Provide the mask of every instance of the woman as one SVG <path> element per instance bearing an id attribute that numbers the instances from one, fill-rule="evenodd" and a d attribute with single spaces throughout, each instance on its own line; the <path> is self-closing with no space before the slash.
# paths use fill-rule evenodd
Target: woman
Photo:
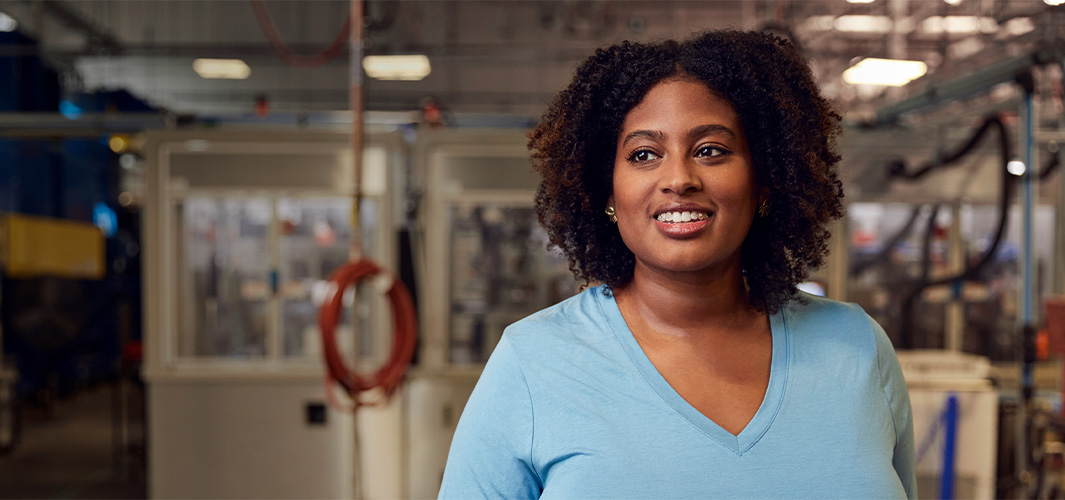
<path id="1" fill-rule="evenodd" d="M 622 44 L 599 51 L 579 67 L 571 85 L 558 96 L 529 140 L 535 165 L 543 178 L 536 199 L 540 220 L 578 278 L 603 284 L 509 326 L 489 361 L 458 425 L 443 480 L 440 498 L 915 498 L 913 429 L 907 391 L 896 356 L 883 330 L 857 306 L 801 294 L 795 288 L 826 255 L 827 223 L 842 215 L 842 188 L 834 169 L 840 158 L 833 149 L 840 118 L 820 94 L 804 61 L 791 45 L 769 34 L 714 30 L 682 43 Z"/>

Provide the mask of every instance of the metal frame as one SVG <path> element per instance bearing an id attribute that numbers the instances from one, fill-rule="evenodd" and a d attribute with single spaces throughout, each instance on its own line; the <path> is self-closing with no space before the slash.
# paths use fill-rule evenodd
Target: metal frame
<path id="1" fill-rule="evenodd" d="M 441 168 L 442 159 L 450 157 L 481 158 L 529 158 L 524 131 L 472 130 L 459 130 L 428 134 L 419 144 L 416 156 L 426 188 L 426 200 L 423 219 L 427 225 L 424 253 L 426 271 L 423 275 L 421 310 L 423 339 L 418 374 L 426 373 L 476 377 L 484 365 L 470 365 L 456 366 L 449 363 L 447 354 L 450 334 L 449 294 L 450 286 L 450 244 L 447 223 L 448 207 L 480 203 L 505 203 L 518 207 L 532 207 L 535 190 L 466 190 L 454 193 L 443 192 L 442 187 L 445 180 Z"/>
<path id="2" fill-rule="evenodd" d="M 161 132 L 149 134 L 147 151 L 156 153 L 150 160 L 155 166 L 147 170 L 148 195 L 145 205 L 145 332 L 155 346 L 146 352 L 144 374 L 149 381 L 156 382 L 172 379 L 314 379 L 322 377 L 322 363 L 303 360 L 285 360 L 281 354 L 279 297 L 269 297 L 269 315 L 267 329 L 267 357 L 253 361 L 220 359 L 182 358 L 178 355 L 175 319 L 178 312 L 172 290 L 155 285 L 173 283 L 178 279 L 175 259 L 177 240 L 174 206 L 193 196 L 271 199 L 271 228 L 267 239 L 275 242 L 279 232 L 276 203 L 279 198 L 350 197 L 355 193 L 352 179 L 330 189 L 191 188 L 173 184 L 170 176 L 171 156 L 175 154 L 249 154 L 303 155 L 350 151 L 347 134 L 328 132 L 290 132 L 280 133 L 224 131 L 193 132 Z M 373 252 L 386 269 L 394 267 L 393 223 L 394 201 L 391 196 L 391 170 L 405 145 L 398 133 L 370 135 L 367 149 L 380 148 L 385 151 L 386 167 L 383 192 L 375 196 L 381 207 L 381 229 L 384 233 Z M 280 261 L 279 248 L 270 244 L 272 268 L 276 269 Z"/>

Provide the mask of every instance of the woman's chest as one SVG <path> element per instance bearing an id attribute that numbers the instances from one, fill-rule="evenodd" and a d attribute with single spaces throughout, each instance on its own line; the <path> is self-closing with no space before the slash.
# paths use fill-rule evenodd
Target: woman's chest
<path id="1" fill-rule="evenodd" d="M 639 391 L 610 402 L 613 407 L 605 411 L 601 403 L 586 399 L 573 403 L 569 412 L 539 413 L 532 457 L 545 483 L 544 498 L 653 498 L 707 496 L 750 497 L 884 497 L 905 496 L 891 462 L 896 439 L 890 414 L 874 380 L 821 381 L 819 390 L 799 376 L 790 381 L 778 409 L 758 433 L 745 432 L 730 443 L 727 435 L 709 433 L 654 397 L 638 398 Z"/>

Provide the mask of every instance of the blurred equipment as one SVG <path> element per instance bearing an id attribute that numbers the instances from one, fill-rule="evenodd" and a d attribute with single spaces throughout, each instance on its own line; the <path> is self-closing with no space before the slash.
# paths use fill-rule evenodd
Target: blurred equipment
<path id="1" fill-rule="evenodd" d="M 146 219 L 146 332 L 144 373 L 148 386 L 149 494 L 160 498 L 350 498 L 354 496 L 354 422 L 350 415 L 326 406 L 332 395 L 324 384 L 323 341 L 318 312 L 328 298 L 343 311 L 335 325 L 338 355 L 349 365 L 372 366 L 386 361 L 393 324 L 384 296 L 363 288 L 342 290 L 328 279 L 332 271 L 348 263 L 352 241 L 358 237 L 364 255 L 390 267 L 393 259 L 391 178 L 404 144 L 399 134 L 371 134 L 363 154 L 365 165 L 359 183 L 354 182 L 349 134 L 331 132 L 220 131 L 148 133 Z M 368 497 L 402 498 L 396 473 L 401 470 L 400 405 L 396 402 L 360 411 L 358 424 L 366 447 L 376 455 L 360 468 Z M 358 225 L 352 224 L 354 185 L 362 186 Z"/>
<path id="2" fill-rule="evenodd" d="M 18 279 L 44 275 L 75 279 L 102 279 L 105 273 L 104 233 L 92 223 L 16 214 L 0 214 L 0 267 L 8 277 Z"/>
<path id="3" fill-rule="evenodd" d="M 989 379 L 990 364 L 986 358 L 954 352 L 940 351 L 900 351 L 898 355 L 909 390 L 914 422 L 917 463 L 918 492 L 922 492 L 922 497 L 984 499 L 995 499 L 996 439 L 998 424 L 998 393 L 993 388 Z"/>
<path id="4" fill-rule="evenodd" d="M 416 241 L 415 254 L 423 257 L 423 292 L 420 300 L 423 334 L 417 370 L 412 373 L 409 391 L 408 433 L 410 470 L 407 493 L 410 498 L 436 497 L 450 445 L 460 414 L 485 364 L 507 325 L 571 296 L 579 289 L 561 252 L 547 250 L 548 236 L 537 221 L 533 201 L 539 178 L 530 168 L 523 130 L 449 129 L 424 129 L 416 146 L 417 171 L 425 188 L 425 203 L 420 212 L 420 221 L 425 229 L 425 239 Z"/>
<path id="5" fill-rule="evenodd" d="M 1063 286 L 1059 269 L 1065 220 L 1060 216 L 1065 190 L 1037 190 L 1059 162 L 1038 160 L 1043 150 L 1058 156 L 1063 136 L 1060 94 L 1064 48 L 1059 37 L 1029 37 L 1022 50 L 957 76 L 935 75 L 916 80 L 907 97 L 880 109 L 873 119 L 855 131 L 844 151 L 863 151 L 870 177 L 855 184 L 859 195 L 849 208 L 853 245 L 850 295 L 882 323 L 898 348 L 945 348 L 932 365 L 945 366 L 964 351 L 1011 363 L 1018 373 L 998 386 L 1002 398 L 1002 452 L 997 471 L 998 495 L 1044 498 L 1054 464 L 1045 458 L 1053 452 L 1061 399 L 1036 393 L 1036 331 L 1039 324 L 1035 304 L 1050 293 L 1061 293 Z M 967 493 L 959 481 L 962 460 L 995 456 L 994 446 L 964 453 L 962 433 L 972 410 L 984 416 L 994 413 L 993 397 L 975 396 L 980 402 L 969 403 L 956 382 L 942 383 L 935 401 L 926 402 L 910 371 L 907 375 L 916 414 L 921 406 L 929 428 L 945 433 L 941 478 L 959 475 L 939 488 L 941 497 L 987 495 L 985 480 L 976 481 L 981 493 Z M 998 136 L 997 152 L 987 151 L 980 141 L 992 129 Z M 869 142 L 883 139 L 886 132 L 894 135 L 891 152 Z M 919 445 L 918 457 L 929 461 Z M 911 162 L 922 166 L 908 170 Z"/>

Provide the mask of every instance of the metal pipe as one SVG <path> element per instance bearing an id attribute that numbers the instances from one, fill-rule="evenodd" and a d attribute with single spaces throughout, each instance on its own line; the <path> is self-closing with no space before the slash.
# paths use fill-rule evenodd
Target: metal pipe
<path id="1" fill-rule="evenodd" d="M 1021 179 L 1022 195 L 1022 252 L 1023 256 L 1022 269 L 1022 301 L 1023 307 L 1022 316 L 1024 325 L 1031 325 L 1035 323 L 1034 298 L 1034 281 L 1032 273 L 1033 251 L 1033 235 L 1032 230 L 1034 206 L 1034 189 L 1033 174 L 1037 168 L 1037 162 L 1034 138 L 1035 119 L 1034 100 L 1033 94 L 1027 93 L 1025 100 L 1026 109 L 1024 126 L 1025 154 L 1026 169 Z"/>
<path id="2" fill-rule="evenodd" d="M 363 113 L 364 109 L 363 94 L 362 62 L 363 46 L 363 11 L 364 7 L 363 0 L 351 0 L 350 23 L 350 51 L 350 104 L 352 116 L 351 129 L 351 139 L 353 170 L 355 186 L 351 220 L 352 234 L 351 261 L 357 260 L 362 254 L 360 209 L 362 200 L 363 126 Z"/>
<path id="3" fill-rule="evenodd" d="M 872 125 L 877 126 L 894 124 L 902 114 L 925 108 L 943 104 L 950 101 L 967 98 L 987 91 L 996 85 L 1013 81 L 1025 74 L 1034 66 L 1061 61 L 1060 53 L 1065 49 L 1060 43 L 1052 43 L 1020 56 L 1003 60 L 973 72 L 963 77 L 945 82 L 929 81 L 923 84 L 926 90 L 910 98 L 884 108 L 877 112 Z"/>
<path id="4" fill-rule="evenodd" d="M 944 440 L 942 466 L 940 485 L 939 498 L 943 500 L 950 500 L 954 498 L 955 467 L 955 457 L 958 411 L 957 394 L 949 393 L 943 417 L 944 421 Z"/>
<path id="5" fill-rule="evenodd" d="M 965 284 L 960 280 L 955 280 L 951 285 L 951 298 L 946 307 L 946 316 L 945 325 L 947 350 L 961 352 L 964 347 L 964 332 L 965 320 L 962 288 Z M 951 205 L 951 222 L 949 230 L 948 259 L 951 274 L 957 274 L 964 271 L 965 259 L 964 240 L 961 233 L 961 200 L 955 200 Z"/>
<path id="6" fill-rule="evenodd" d="M 1031 479 L 1029 442 L 1030 422 L 1032 413 L 1031 402 L 1034 389 L 1033 366 L 1035 359 L 1035 332 L 1032 324 L 1030 287 L 1032 282 L 1031 269 L 1032 247 L 1031 217 L 1032 213 L 1032 178 L 1031 174 L 1035 160 L 1034 137 L 1035 122 L 1033 89 L 1029 86 L 1026 90 L 1022 115 L 1022 139 L 1025 150 L 1024 160 L 1027 166 L 1021 180 L 1021 194 L 1020 207 L 1022 211 L 1021 258 L 1022 285 L 1021 296 L 1022 307 L 1021 328 L 1022 371 L 1021 384 L 1021 400 L 1018 406 L 1018 428 L 1015 453 L 1018 476 L 1021 481 L 1022 496 L 1027 498 Z"/>

